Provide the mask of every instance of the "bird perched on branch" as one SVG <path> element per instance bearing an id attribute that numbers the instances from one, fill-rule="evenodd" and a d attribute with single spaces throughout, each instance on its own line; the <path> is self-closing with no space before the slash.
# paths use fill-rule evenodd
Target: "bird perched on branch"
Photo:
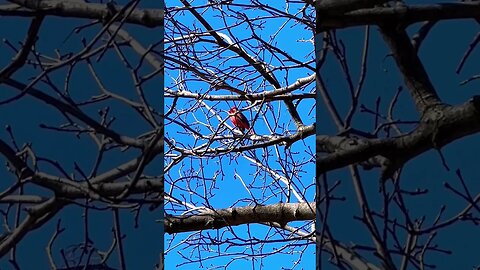
<path id="1" fill-rule="evenodd" d="M 237 107 L 233 106 L 228 112 L 230 115 L 230 119 L 233 125 L 237 127 L 243 132 L 248 129 L 250 134 L 255 134 L 253 129 L 254 128 L 250 129 L 250 125 L 247 119 L 243 113 L 239 111 Z"/>

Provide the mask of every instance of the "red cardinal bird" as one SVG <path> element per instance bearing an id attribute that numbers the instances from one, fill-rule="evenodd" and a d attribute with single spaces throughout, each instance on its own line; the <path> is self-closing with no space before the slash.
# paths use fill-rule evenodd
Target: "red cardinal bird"
<path id="1" fill-rule="evenodd" d="M 233 106 L 228 112 L 230 115 L 231 113 L 230 119 L 233 125 L 237 127 L 238 127 L 243 133 L 245 129 L 250 129 L 250 134 L 254 134 L 253 128 L 251 129 L 248 121 L 244 114 L 238 110 L 236 106 Z"/>

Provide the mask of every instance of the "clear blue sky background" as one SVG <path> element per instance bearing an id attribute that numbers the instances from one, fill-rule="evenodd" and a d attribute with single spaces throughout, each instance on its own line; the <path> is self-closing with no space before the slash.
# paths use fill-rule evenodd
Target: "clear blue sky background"
<path id="1" fill-rule="evenodd" d="M 30 141 L 37 155 L 47 157 L 57 161 L 69 172 L 73 172 L 75 161 L 88 172 L 95 159 L 97 151 L 96 145 L 86 136 L 81 136 L 79 140 L 70 134 L 60 134 L 39 128 L 40 123 L 55 126 L 65 122 L 59 112 L 32 98 L 26 97 L 21 100 L 8 105 L 0 106 L 0 126 L 11 125 L 19 146 Z M 66 229 L 57 239 L 54 245 L 57 266 L 61 267 L 64 261 L 60 259 L 60 249 L 83 242 L 84 231 L 82 215 L 84 210 L 76 206 L 68 206 L 42 227 L 27 235 L 18 246 L 17 253 L 18 262 L 21 269 L 49 269 L 45 247 L 54 232 L 57 221 L 61 218 L 61 225 Z M 153 213 L 144 208 L 140 215 L 139 228 L 134 228 L 134 216 L 127 210 L 120 210 L 122 233 L 126 236 L 124 242 L 127 269 L 152 269 L 159 260 L 163 239 L 160 225 L 154 221 L 161 217 L 162 213 L 158 208 Z M 80 39 L 87 36 L 87 41 L 101 29 L 98 25 L 80 34 L 75 34 L 63 43 L 64 40 L 74 27 L 88 23 L 88 20 L 47 17 L 42 25 L 36 48 L 44 54 L 55 56 L 54 49 L 59 49 L 61 53 L 78 52 L 81 47 Z M 107 53 L 101 61 L 95 64 L 97 70 L 106 86 L 113 91 L 137 100 L 130 75 L 123 65 L 113 53 Z M 94 118 L 98 118 L 97 110 L 109 105 L 112 113 L 117 119 L 113 127 L 117 132 L 131 136 L 138 136 L 149 129 L 132 110 L 117 102 L 106 101 L 98 105 L 87 106 L 85 110 Z M 112 243 L 112 211 L 90 211 L 90 237 L 96 248 L 106 251 Z M 85 65 L 79 64 L 72 74 L 70 90 L 75 100 L 82 100 L 100 93 Z M 25 38 L 30 18 L 0 17 L 0 38 L 6 39 L 16 46 Z M 129 25 L 125 29 L 145 46 L 161 40 L 162 32 L 159 28 L 145 28 Z M 144 85 L 151 105 L 160 111 L 163 107 L 162 90 L 163 79 L 159 76 Z M 106 171 L 139 155 L 139 151 L 111 151 L 106 156 L 100 172 Z M 15 53 L 4 43 L 0 43 L 0 67 L 4 68 L 11 60 Z M 32 76 L 39 73 L 27 67 L 16 73 L 12 78 L 26 82 Z M 2 190 L 15 180 L 3 167 L 0 171 L 0 186 Z M 0 85 L 0 101 L 19 93 L 4 85 Z M 62 88 L 65 74 L 65 69 L 51 74 L 51 78 Z M 148 175 L 159 175 L 162 170 L 158 163 L 162 161 L 158 159 L 154 165 L 147 167 Z M 140 3 L 139 7 L 161 8 L 161 1 L 147 0 Z M 0 260 L 0 269 L 12 269 L 7 256 Z M 118 267 L 117 255 L 113 254 L 108 264 L 112 267 Z M 139 58 L 132 52 L 125 54 L 135 65 Z M 52 195 L 46 191 L 30 187 L 27 192 L 35 190 L 36 194 Z M 8 135 L 2 128 L 0 136 L 3 140 L 10 142 Z M 145 74 L 154 70 L 145 64 L 140 73 Z M 45 85 L 37 84 L 40 90 L 53 94 Z M 51 167 L 43 165 L 39 167 L 47 172 L 54 172 Z M 0 163 L 5 164 L 6 160 L 1 156 Z M 116 1 L 121 5 L 126 1 Z"/>
<path id="2" fill-rule="evenodd" d="M 210 188 L 214 186 L 213 195 L 209 202 L 213 208 L 223 208 L 231 206 L 240 199 L 250 197 L 238 178 L 233 177 L 236 171 L 247 185 L 253 181 L 254 166 L 240 156 L 228 155 L 221 159 L 215 158 L 205 159 L 201 165 L 197 160 L 192 161 L 188 159 L 181 165 L 176 165 L 166 178 L 168 182 L 179 178 L 183 175 L 188 175 L 190 169 L 196 171 L 201 168 L 205 182 L 201 179 L 197 180 L 193 178 L 189 180 L 191 188 L 203 195 L 204 183 Z M 313 60 L 313 43 L 297 43 L 298 39 L 311 39 L 313 34 L 300 27 L 293 27 L 290 22 L 275 40 L 275 45 L 297 58 L 303 61 Z M 299 253 L 293 256 L 280 254 L 268 256 L 261 260 L 257 259 L 252 263 L 251 259 L 237 259 L 226 269 L 291 269 L 294 265 L 294 261 L 299 259 Z M 196 269 L 200 265 L 194 264 L 182 265 L 186 260 L 181 255 L 194 259 L 198 256 L 195 251 L 182 245 L 171 250 L 166 257 L 166 269 Z M 286 131 L 277 127 L 274 132 L 280 135 L 294 132 L 295 128 L 283 103 L 277 101 L 267 104 L 273 108 L 274 115 L 269 110 L 267 117 L 269 124 L 273 124 L 273 117 L 279 118 L 279 126 L 285 125 Z M 210 130 L 195 124 L 195 119 L 205 122 L 207 111 L 204 107 L 193 100 L 179 100 L 177 104 L 177 108 L 185 109 L 200 106 L 200 108 L 182 119 L 192 127 L 198 127 L 203 134 L 213 134 Z M 257 253 L 248 246 L 238 247 L 231 247 L 226 251 L 224 245 L 204 255 L 216 256 L 216 252 L 240 253 L 235 255 L 206 260 L 203 265 L 207 269 L 226 264 L 243 253 Z M 304 140 L 297 142 L 292 146 L 290 151 L 298 153 L 293 156 L 296 161 L 309 160 L 314 152 L 314 135 Z M 293 179 L 297 184 L 310 185 L 306 194 L 306 200 L 313 201 L 314 195 L 314 163 L 310 162 L 304 168 L 304 172 L 300 173 L 300 179 Z M 235 232 L 238 236 L 248 238 L 253 236 L 260 239 L 264 238 L 269 228 L 264 225 L 249 225 L 249 229 L 252 236 L 247 235 L 247 225 L 234 227 Z M 224 119 L 228 116 L 226 111 L 234 105 L 242 109 L 250 104 L 246 102 L 218 101 L 205 101 Z M 275 73 L 282 86 L 293 83 L 297 79 L 311 75 L 313 71 L 305 69 L 299 69 L 289 73 L 285 82 L 286 73 L 279 71 Z M 194 144 L 193 138 L 181 135 L 181 129 L 166 120 L 166 137 L 181 141 L 185 146 Z M 306 125 L 314 124 L 314 100 L 301 101 L 298 111 Z M 297 248 L 297 253 L 302 251 L 302 259 L 294 269 L 313 269 L 315 251 L 312 244 L 305 251 Z M 265 28 L 256 32 L 266 39 L 277 30 L 285 19 L 268 19 Z M 176 197 L 184 196 L 194 202 L 196 206 L 203 206 L 205 202 L 193 194 L 180 191 L 177 187 L 173 193 Z M 203 30 L 203 26 L 186 11 L 184 16 L 174 17 L 177 21 L 187 25 L 193 24 Z M 255 132 L 260 135 L 272 135 L 260 117 L 254 125 Z M 209 11 L 202 14 L 214 28 L 221 26 L 222 20 Z M 234 29 L 232 33 L 238 39 L 250 38 L 251 33 L 241 26 Z M 191 83 L 189 91 L 204 93 L 208 90 L 208 84 L 198 83 Z M 172 244 L 169 243 L 170 236 L 166 236 L 167 250 L 186 238 L 190 233 L 178 234 Z M 259 200 L 272 193 L 269 189 L 262 189 L 252 190 L 253 196 Z M 166 87 L 171 86 L 172 80 L 169 76 L 177 77 L 178 72 L 174 70 L 166 70 Z M 277 195 L 261 203 L 268 204 L 285 201 L 285 197 Z M 274 169 L 280 169 L 275 152 L 273 152 L 269 162 Z M 269 252 L 282 246 L 278 244 L 267 244 L 262 252 Z M 249 120 L 253 119 L 259 107 L 244 112 Z M 243 60 L 232 60 L 223 65 L 231 65 L 246 64 Z M 249 16 L 265 15 L 258 11 L 244 11 Z M 215 236 L 221 234 L 225 229 L 204 232 Z M 275 182 L 268 174 L 265 179 L 267 187 Z M 183 6 L 178 1 L 168 1 L 167 6 Z M 165 111 L 172 105 L 172 99 L 165 99 Z M 209 92 L 211 94 L 233 94 L 225 90 Z M 219 161 L 222 165 L 222 175 L 214 176 L 219 167 Z M 274 3 L 270 5 L 284 9 L 282 2 Z M 263 152 L 261 148 L 254 151 L 259 158 Z M 305 90 L 309 92 L 315 88 L 313 83 Z M 187 181 L 181 181 L 176 184 L 182 188 Z M 255 181 L 256 186 L 266 185 L 262 181 Z M 244 206 L 248 203 L 240 201 L 236 206 Z M 265 89 L 255 90 L 260 91 L 273 90 L 268 85 Z M 211 65 L 215 66 L 220 61 L 212 60 Z M 214 127 L 218 127 L 219 121 L 213 120 Z M 166 183 L 165 191 L 170 191 L 170 185 Z M 280 146 L 280 152 L 283 158 L 284 147 Z M 212 48 L 209 44 L 203 43 L 206 48 Z M 238 84 L 238 88 L 244 90 L 243 86 Z M 234 237 L 227 232 L 226 237 Z M 191 240 L 192 245 L 195 246 L 195 240 Z M 233 82 L 232 86 L 237 86 L 237 82 Z M 235 1 L 239 4 L 246 1 Z M 291 202 L 297 202 L 293 197 Z M 228 34 L 227 30 L 221 33 Z M 262 57 L 270 59 L 267 55 Z M 203 3 L 199 0 L 196 4 Z M 228 130 L 225 134 L 231 134 Z M 274 66 L 278 63 L 273 61 Z"/>
<path id="3" fill-rule="evenodd" d="M 455 169 L 460 169 L 471 194 L 477 194 L 480 190 L 479 186 L 477 157 L 480 146 L 480 136 L 474 135 L 453 143 L 442 149 L 451 171 L 445 169 L 437 152 L 429 151 L 409 162 L 404 168 L 401 180 L 401 186 L 409 191 L 418 188 L 430 190 L 427 195 L 408 200 L 407 204 L 412 217 L 418 218 L 425 216 L 425 226 L 431 225 L 442 205 L 447 205 L 442 221 L 452 217 L 468 204 L 443 186 L 444 181 L 461 190 L 461 185 L 455 174 Z M 477 48 L 470 57 L 461 73 L 455 75 L 455 70 L 462 56 L 478 30 L 478 24 L 472 20 L 459 20 L 455 21 L 444 21 L 437 24 L 424 42 L 420 50 L 420 55 L 429 76 L 438 93 L 445 103 L 455 105 L 465 102 L 474 95 L 478 95 L 479 80 L 463 86 L 459 86 L 460 82 L 478 73 L 478 59 L 480 52 Z M 391 100 L 397 89 L 403 82 L 392 57 L 384 58 L 389 52 L 377 28 L 372 26 L 366 81 L 360 103 L 373 110 L 377 96 L 381 97 L 380 111 L 385 114 Z M 431 252 L 426 257 L 426 263 L 436 264 L 438 269 L 469 269 L 480 264 L 477 254 L 480 231 L 468 221 L 440 231 L 434 241 L 438 247 L 451 250 L 453 255 Z M 364 225 L 353 219 L 353 215 L 362 216 L 358 206 L 349 172 L 345 170 L 338 170 L 329 174 L 330 181 L 342 180 L 342 184 L 336 195 L 346 197 L 346 202 L 335 202 L 332 207 L 329 221 L 330 227 L 338 240 L 348 244 L 357 243 L 372 245 L 372 241 Z M 321 73 L 340 113 L 343 117 L 350 107 L 350 99 L 344 78 L 339 69 L 338 64 L 333 58 L 329 58 L 322 68 Z M 336 32 L 343 41 L 347 50 L 347 56 L 355 84 L 359 78 L 364 28 L 356 27 Z M 372 208 L 381 212 L 382 198 L 378 193 L 379 170 L 372 171 L 362 171 L 362 182 L 367 192 L 367 197 Z M 418 116 L 405 86 L 393 116 L 400 120 L 417 120 Z M 319 100 L 317 119 L 320 134 L 333 134 L 337 132 L 323 102 Z M 353 123 L 355 128 L 365 131 L 373 131 L 373 116 L 364 113 L 357 113 Z M 407 29 L 410 34 L 414 34 L 420 25 L 416 24 Z M 331 267 L 324 256 L 325 270 Z M 416 1 L 425 5 L 434 1 Z M 408 131 L 411 127 L 403 126 L 403 131 Z M 394 214 L 403 221 L 400 214 Z M 375 261 L 378 259 L 367 256 Z"/>

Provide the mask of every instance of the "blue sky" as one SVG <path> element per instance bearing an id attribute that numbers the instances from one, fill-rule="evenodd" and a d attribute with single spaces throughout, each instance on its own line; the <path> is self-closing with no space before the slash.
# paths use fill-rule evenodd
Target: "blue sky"
<path id="1" fill-rule="evenodd" d="M 187 159 L 167 172 L 165 190 L 178 198 L 184 198 L 197 207 L 210 205 L 215 208 L 250 205 L 253 198 L 264 205 L 286 201 L 286 197 L 278 192 L 279 187 L 285 186 L 263 168 L 259 168 L 256 176 L 257 165 L 247 159 L 255 156 L 275 170 L 278 175 L 292 179 L 301 191 L 306 187 L 305 200 L 314 201 L 314 163 L 312 158 L 314 151 L 314 137 L 310 136 L 304 140 L 296 142 L 289 150 L 282 146 L 277 148 L 259 149 L 243 154 L 230 154 L 200 159 Z M 241 254 L 256 254 L 257 246 L 233 246 L 221 245 L 203 253 L 205 257 L 211 256 L 216 257 L 220 253 L 230 255 L 206 260 L 202 265 L 208 269 L 215 269 L 230 262 L 228 269 L 291 269 L 311 269 L 314 265 L 314 250 L 312 244 L 305 250 L 301 248 L 293 248 L 294 256 L 283 254 L 255 258 L 254 262 L 249 258 L 243 258 Z M 207 241 L 206 236 L 229 238 L 236 241 L 234 236 L 263 239 L 272 233 L 270 228 L 262 225 L 253 224 L 234 227 L 235 235 L 225 229 L 202 232 L 201 240 L 196 233 L 185 233 L 176 235 L 174 241 L 170 243 L 171 236 L 166 235 L 166 268 L 192 269 L 200 265 L 196 263 L 186 265 L 184 256 L 196 259 L 198 255 L 196 249 L 179 243 L 187 239 L 195 248 L 197 241 Z M 228 116 L 226 111 L 233 105 L 243 109 L 248 106 L 248 102 L 216 101 L 206 101 L 202 103 L 192 99 L 188 100 L 179 99 L 175 106 L 185 114 L 175 119 L 186 123 L 206 136 L 212 134 L 212 130 L 202 123 L 211 124 L 214 129 Z M 261 112 L 254 126 L 257 135 L 287 135 L 295 131 L 295 127 L 283 104 L 276 100 L 261 107 L 255 106 L 244 113 L 251 122 L 260 108 Z M 312 33 L 289 23 L 271 43 L 302 61 L 313 61 L 313 43 L 299 41 L 312 39 Z M 172 124 L 166 119 L 166 138 L 182 144 L 186 149 L 204 143 L 200 138 L 196 143 L 192 136 L 188 136 L 178 125 Z M 278 71 L 274 72 L 282 86 L 292 84 L 296 79 L 310 76 L 314 71 L 302 68 L 288 72 Z M 314 123 L 314 100 L 303 100 L 297 108 L 306 126 Z M 248 86 L 242 85 L 240 80 L 227 81 L 242 90 L 256 93 L 274 89 L 269 85 L 265 85 L 260 79 L 255 79 Z M 211 91 L 207 83 L 188 82 L 188 90 L 197 93 L 217 95 L 233 94 L 227 90 Z M 267 20 L 266 27 L 256 33 L 266 40 L 286 21 L 277 18 Z M 280 166 L 285 154 L 292 154 L 292 159 L 287 162 L 306 162 L 299 172 L 283 172 Z M 222 62 L 213 57 L 208 63 L 213 71 L 216 67 L 223 68 L 234 65 L 245 65 L 244 60 L 234 59 Z M 222 33 L 243 40 L 251 37 L 251 32 L 243 25 L 234 28 L 231 33 L 223 29 Z M 189 12 L 182 14 L 175 14 L 175 20 L 186 25 L 194 25 L 200 29 L 204 29 L 199 22 L 193 19 Z M 173 87 L 173 81 L 180 78 L 178 71 L 170 68 L 167 60 L 166 87 L 176 91 L 179 87 Z M 203 15 L 214 28 L 223 25 L 222 20 L 210 11 L 206 11 Z M 261 251 L 270 252 L 280 248 L 283 244 L 267 244 Z M 266 14 L 259 11 L 244 10 L 245 14 L 252 17 Z M 295 93 L 310 92 L 314 90 L 314 83 L 308 87 Z M 198 48 L 216 49 L 207 43 L 198 44 Z M 169 109 L 173 100 L 166 97 L 165 112 Z M 180 6 L 182 4 L 172 1 L 166 3 L 167 7 Z M 258 56 L 268 61 L 272 58 L 268 54 Z M 190 193 L 182 190 L 187 183 L 191 189 Z M 232 135 L 231 131 L 225 130 L 221 135 Z M 278 60 L 272 59 L 272 65 L 279 65 Z M 232 52 L 227 52 L 221 56 L 233 56 Z M 213 143 L 211 147 L 219 147 L 221 143 Z M 252 78 L 258 74 L 253 73 L 245 78 Z M 269 151 L 269 158 L 264 157 L 265 151 Z M 180 35 L 167 36 L 167 40 Z M 294 262 L 299 259 L 301 253 L 301 259 L 296 266 Z M 231 19 L 226 23 L 233 24 L 235 20 Z M 248 192 L 244 185 L 251 186 Z M 203 197 L 206 191 L 208 202 Z M 292 197 L 291 202 L 297 202 L 296 198 Z M 172 161 L 167 157 L 166 165 Z M 279 235 L 274 235 L 272 239 L 278 239 Z M 247 139 L 244 144 L 252 144 Z M 298 8 L 293 4 L 291 10 Z M 169 41 L 166 45 L 168 55 Z M 176 186 L 171 189 L 174 180 Z M 283 8 L 279 2 L 277 7 Z M 166 208 L 172 207 L 167 203 Z"/>

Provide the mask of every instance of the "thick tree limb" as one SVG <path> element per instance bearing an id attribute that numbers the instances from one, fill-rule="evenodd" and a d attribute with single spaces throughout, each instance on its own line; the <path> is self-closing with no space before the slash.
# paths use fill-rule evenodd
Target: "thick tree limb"
<path id="1" fill-rule="evenodd" d="M 451 142 L 466 136 L 480 132 L 480 96 L 474 96 L 470 101 L 458 106 L 447 106 L 439 108 L 434 108 L 426 112 L 419 126 L 413 131 L 406 135 L 394 138 L 380 139 L 363 139 L 359 140 L 355 139 L 341 140 L 326 136 L 317 136 L 317 147 L 320 151 L 328 149 L 335 151 L 323 156 L 317 156 L 317 177 L 329 171 L 365 161 L 376 156 L 380 156 L 389 160 L 388 164 L 384 164 L 383 179 L 388 178 L 397 169 L 406 162 L 423 153 L 429 150 L 441 147 Z M 332 150 L 334 144 L 337 144 L 337 150 Z M 340 143 L 343 147 L 338 147 Z M 345 149 L 348 144 L 350 146 Z"/>
<path id="2" fill-rule="evenodd" d="M 31 23 L 25 39 L 24 40 L 23 45 L 21 49 L 13 59 L 11 63 L 0 71 L 0 83 L 12 75 L 24 65 L 37 38 L 38 33 L 44 17 L 42 16 L 38 16 L 33 19 Z"/>
<path id="3" fill-rule="evenodd" d="M 89 3 L 81 1 L 55 0 L 45 0 L 39 1 L 33 0 L 10 0 L 10 2 L 17 4 L 18 8 L 15 9 L 11 4 L 0 6 L 0 15 L 5 16 L 35 16 L 39 14 L 39 12 L 44 15 L 53 15 L 53 16 L 103 20 L 112 16 L 112 11 L 109 6 L 105 4 Z M 128 23 L 136 24 L 148 27 L 159 27 L 163 25 L 163 10 L 159 9 L 141 9 L 137 8 L 130 14 L 128 16 L 125 21 Z M 124 6 L 114 6 L 116 10 L 121 10 Z M 22 7 L 30 9 L 30 13 L 26 10 L 22 9 Z M 123 20 L 122 15 L 117 20 Z"/>
<path id="4" fill-rule="evenodd" d="M 61 210 L 64 205 L 64 203 L 56 200 L 54 197 L 41 204 L 28 209 L 29 214 L 23 221 L 20 226 L 16 228 L 5 238 L 0 242 L 0 257 L 2 257 L 24 237 L 28 233 L 41 226 L 60 210 Z"/>
<path id="5" fill-rule="evenodd" d="M 317 33 L 330 29 L 334 29 L 365 25 L 375 25 L 389 21 L 402 23 L 404 26 L 423 21 L 455 19 L 480 18 L 480 2 L 470 2 L 468 3 L 450 3 L 422 5 L 398 5 L 394 7 L 377 7 L 364 9 L 360 9 L 340 14 L 336 14 L 324 13 L 317 25 Z"/>
<path id="6" fill-rule="evenodd" d="M 410 40 L 404 28 L 398 25 L 386 24 L 379 26 L 384 39 L 390 48 L 393 54 L 393 56 L 408 88 L 417 108 L 421 115 L 430 107 L 435 105 L 442 104 L 431 81 Z"/>
<path id="7" fill-rule="evenodd" d="M 322 20 L 323 13 L 328 14 L 335 14 L 344 13 L 349 11 L 356 10 L 363 8 L 372 7 L 376 5 L 388 2 L 390 0 L 318 0 L 315 2 L 315 6 L 318 13 L 321 15 L 316 17 Z"/>
<path id="8" fill-rule="evenodd" d="M 164 222 L 165 232 L 170 234 L 174 233 L 212 229 L 217 229 L 229 226 L 235 226 L 244 224 L 268 222 L 276 222 L 281 224 L 285 224 L 291 221 L 307 220 L 311 220 L 315 219 L 315 202 L 309 203 L 281 203 L 263 206 L 262 205 L 242 207 L 238 207 L 216 210 L 212 210 L 207 213 L 202 213 L 193 215 L 177 216 L 166 215 Z"/>

